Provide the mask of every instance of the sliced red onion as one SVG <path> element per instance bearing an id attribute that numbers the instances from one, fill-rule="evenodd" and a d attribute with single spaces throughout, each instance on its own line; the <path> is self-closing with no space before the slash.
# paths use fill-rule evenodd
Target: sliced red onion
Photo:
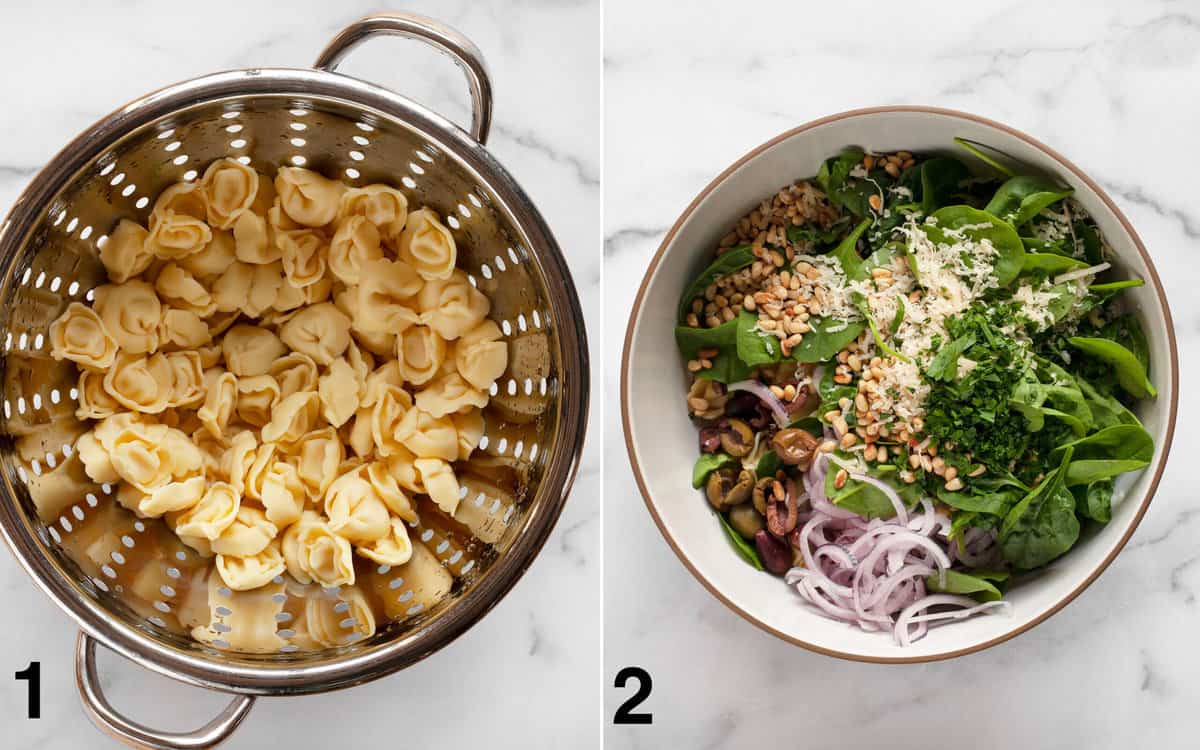
<path id="1" fill-rule="evenodd" d="M 916 634 L 909 631 L 909 626 L 913 624 L 922 624 L 941 620 L 964 619 L 978 613 L 1003 608 L 1011 608 L 1011 603 L 1004 601 L 985 602 L 981 604 L 966 596 L 943 594 L 933 594 L 919 599 L 906 607 L 896 619 L 894 633 L 897 642 L 902 646 L 910 646 Z M 932 606 L 951 606 L 960 608 L 942 612 L 921 614 Z"/>
<path id="2" fill-rule="evenodd" d="M 757 380 L 743 380 L 727 385 L 727 392 L 744 391 L 752 393 L 767 405 L 778 427 L 783 430 L 792 422 L 784 403 L 771 392 L 769 387 Z"/>

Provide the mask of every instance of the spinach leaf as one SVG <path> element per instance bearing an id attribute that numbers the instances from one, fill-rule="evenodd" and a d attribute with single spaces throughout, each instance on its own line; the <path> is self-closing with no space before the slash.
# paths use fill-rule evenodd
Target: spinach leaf
<path id="1" fill-rule="evenodd" d="M 718 519 L 721 526 L 730 543 L 741 558 L 756 569 L 761 571 L 765 569 L 756 547 L 748 543 L 728 522 L 724 515 L 718 512 L 714 514 Z"/>
<path id="2" fill-rule="evenodd" d="M 1043 273 L 1050 277 L 1075 269 L 1088 267 L 1086 263 L 1072 257 L 1046 252 L 1027 252 L 1023 258 L 1021 270 L 1022 275 L 1037 272 Z"/>
<path id="3" fill-rule="evenodd" d="M 863 268 L 863 262 L 857 251 L 857 241 L 871 224 L 871 219 L 863 219 L 838 245 L 831 253 L 838 260 L 844 275 L 851 280 L 859 280 L 866 277 L 866 272 Z"/>
<path id="4" fill-rule="evenodd" d="M 1111 520 L 1112 502 L 1114 483 L 1111 478 L 1093 482 L 1087 485 L 1078 485 L 1071 488 L 1076 500 L 1076 511 L 1078 515 L 1102 523 L 1106 523 Z"/>
<path id="5" fill-rule="evenodd" d="M 1011 178 L 1002 184 L 984 210 L 994 216 L 1010 223 L 1016 227 L 1022 226 L 1047 207 L 1073 194 L 1073 188 L 1059 186 L 1050 179 L 1039 176 L 1017 176 Z"/>
<path id="6" fill-rule="evenodd" d="M 1027 570 L 1043 566 L 1063 554 L 1073 546 L 1078 539 L 1080 528 L 1075 512 L 1075 499 L 1064 484 L 1064 477 L 1072 456 L 1072 450 L 1068 447 L 1064 452 L 1059 467 L 1046 476 L 1041 483 L 1008 512 L 1001 526 L 999 542 L 1002 555 L 1015 568 Z"/>
<path id="7" fill-rule="evenodd" d="M 791 422 L 789 426 L 793 428 L 802 429 L 808 432 L 815 437 L 820 438 L 823 436 L 823 425 L 818 417 L 809 415 L 811 416 L 802 417 Z"/>
<path id="8" fill-rule="evenodd" d="M 848 185 L 850 172 L 863 160 L 864 152 L 859 149 L 848 149 L 841 154 L 824 161 L 818 170 L 816 180 L 829 199 L 834 203 L 842 206 L 857 216 L 865 216 L 869 208 L 866 204 L 866 196 L 854 190 L 852 185 Z"/>
<path id="9" fill-rule="evenodd" d="M 722 452 L 701 454 L 697 459 L 694 465 L 692 477 L 692 486 L 697 489 L 703 486 L 712 472 L 729 465 L 737 462 L 737 458 Z"/>
<path id="10" fill-rule="evenodd" d="M 1054 460 L 1070 451 L 1073 456 L 1065 473 L 1064 482 L 1069 485 L 1088 484 L 1146 467 L 1153 458 L 1154 450 L 1153 439 L 1145 429 L 1137 424 L 1118 424 L 1098 431 L 1087 436 L 1061 445 L 1052 452 L 1050 458 Z"/>
<path id="11" fill-rule="evenodd" d="M 1073 223 L 1073 227 L 1076 244 L 1082 243 L 1084 260 L 1090 265 L 1097 265 L 1103 262 L 1103 247 L 1098 229 L 1092 221 L 1079 220 Z"/>
<path id="12" fill-rule="evenodd" d="M 1021 240 L 1027 252 L 1045 254 L 1051 254 L 1074 258 L 1073 249 L 1067 246 L 1066 241 L 1062 240 L 1052 241 L 1033 236 L 1026 236 L 1022 235 Z"/>
<path id="13" fill-rule="evenodd" d="M 1113 319 L 1103 326 L 1099 333 L 1101 337 L 1110 339 L 1119 343 L 1131 351 L 1144 369 L 1149 369 L 1149 346 L 1144 332 L 1137 318 L 1131 314 L 1124 314 Z"/>
<path id="14" fill-rule="evenodd" d="M 957 243 L 952 234 L 979 242 L 988 239 L 998 253 L 993 263 L 998 287 L 1005 287 L 1018 276 L 1022 268 L 1025 252 L 1021 239 L 1012 225 L 990 214 L 967 205 L 943 207 L 932 214 L 935 224 L 924 227 L 927 234 L 935 241 L 952 245 Z"/>
<path id="15" fill-rule="evenodd" d="M 757 329 L 758 319 L 757 314 L 742 310 L 737 317 L 736 346 L 737 357 L 745 364 L 752 367 L 764 364 L 778 363 L 784 359 L 781 342 L 776 336 Z"/>
<path id="16" fill-rule="evenodd" d="M 1006 177 L 1014 177 L 1013 171 L 983 150 L 984 149 L 995 150 L 985 144 L 975 142 L 959 137 L 954 138 L 955 143 Z"/>
<path id="17" fill-rule="evenodd" d="M 1012 477 L 988 478 L 975 478 L 962 492 L 952 492 L 939 487 L 936 498 L 941 502 L 957 510 L 1002 517 L 1027 494 L 1028 488 Z"/>
<path id="18" fill-rule="evenodd" d="M 973 334 L 968 334 L 954 339 L 949 343 L 943 346 L 932 359 L 926 370 L 926 376 L 934 380 L 949 382 L 955 380 L 957 376 L 957 364 L 959 358 L 965 350 L 974 345 L 976 340 Z"/>
<path id="19" fill-rule="evenodd" d="M 837 242 L 850 221 L 850 216 L 842 216 L 832 223 L 828 229 L 824 230 L 812 224 L 801 226 L 791 225 L 786 228 L 786 235 L 789 242 L 798 243 L 807 242 L 813 244 L 815 252 L 821 252 L 821 248 Z"/>
<path id="20" fill-rule="evenodd" d="M 1076 435 L 1082 437 L 1094 424 L 1091 410 L 1075 379 L 1060 367 L 1045 359 L 1037 357 L 1025 376 L 1016 386 L 1010 399 L 1010 406 L 1019 411 L 1026 417 L 1031 431 L 1041 431 L 1046 416 L 1054 417 L 1066 423 Z"/>
<path id="21" fill-rule="evenodd" d="M 1148 377 L 1145 367 L 1134 353 L 1117 342 L 1104 338 L 1082 337 L 1071 337 L 1066 340 L 1070 345 L 1112 367 L 1119 385 L 1134 398 L 1156 397 L 1156 390 Z"/>
<path id="22" fill-rule="evenodd" d="M 773 451 L 766 451 L 760 458 L 756 466 L 756 478 L 761 478 L 774 475 L 781 468 L 782 463 L 778 455 Z"/>
<path id="23" fill-rule="evenodd" d="M 1112 426 L 1122 424 L 1131 424 L 1140 426 L 1140 420 L 1111 394 L 1102 393 L 1083 377 L 1076 375 L 1075 380 L 1091 413 L 1094 427 L 1099 430 Z"/>
<path id="24" fill-rule="evenodd" d="M 921 189 L 920 208 L 925 214 L 931 214 L 939 207 L 950 203 L 952 197 L 962 181 L 969 177 L 967 168 L 957 159 L 946 157 L 935 157 L 922 162 L 919 168 Z"/>
<path id="25" fill-rule="evenodd" d="M 719 278 L 735 272 L 753 264 L 755 259 L 751 247 L 747 245 L 743 245 L 731 249 L 722 254 L 711 264 L 687 287 L 680 301 L 678 314 L 680 320 L 685 319 L 693 301 L 698 297 L 702 298 L 707 287 Z"/>
<path id="26" fill-rule="evenodd" d="M 853 512 L 866 519 L 880 518 L 885 519 L 895 516 L 895 508 L 887 495 L 873 485 L 866 483 L 848 479 L 840 490 L 835 487 L 835 483 L 837 472 L 832 469 L 827 473 L 825 483 L 826 495 L 835 505 Z"/>
<path id="27" fill-rule="evenodd" d="M 800 344 L 791 350 L 791 358 L 796 361 L 808 363 L 823 362 L 834 356 L 852 341 L 858 338 L 864 328 L 864 324 L 859 321 L 846 323 L 832 318 L 812 318 L 807 322 L 811 327 L 810 331 L 804 334 Z"/>
<path id="28" fill-rule="evenodd" d="M 980 602 L 994 601 L 1002 598 L 1002 592 L 992 581 L 1006 582 L 1009 574 L 1002 572 L 973 571 L 970 574 L 953 570 L 947 570 L 945 586 L 940 585 L 939 576 L 934 574 L 926 578 L 926 587 L 933 592 L 968 595 Z M 990 581 L 987 576 L 992 576 Z"/>
<path id="29" fill-rule="evenodd" d="M 749 375 L 750 368 L 737 358 L 737 329 L 738 323 L 736 319 L 715 328 L 693 328 L 681 326 L 675 328 L 675 336 L 678 348 L 686 360 L 697 359 L 700 349 L 715 348 L 719 350 L 717 356 L 712 358 L 713 367 L 696 372 L 697 377 L 711 379 L 724 384 L 744 379 Z"/>

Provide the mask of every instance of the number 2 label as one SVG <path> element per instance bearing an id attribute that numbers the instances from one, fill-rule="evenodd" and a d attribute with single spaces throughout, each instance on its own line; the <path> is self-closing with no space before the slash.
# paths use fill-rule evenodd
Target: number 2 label
<path id="1" fill-rule="evenodd" d="M 622 704 L 618 708 L 613 717 L 613 724 L 653 724 L 653 714 L 649 712 L 633 712 L 650 694 L 652 689 L 652 679 L 648 671 L 640 667 L 631 666 L 622 668 L 617 674 L 614 683 L 615 688 L 624 688 L 629 680 L 636 680 L 638 687 L 634 694 Z"/>

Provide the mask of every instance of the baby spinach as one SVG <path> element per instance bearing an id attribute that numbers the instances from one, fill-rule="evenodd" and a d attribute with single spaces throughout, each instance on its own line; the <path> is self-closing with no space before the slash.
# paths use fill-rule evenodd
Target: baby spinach
<path id="1" fill-rule="evenodd" d="M 1073 194 L 1073 189 L 1069 187 L 1061 187 L 1048 178 L 1040 176 L 1017 176 L 1011 178 L 1002 184 L 984 210 L 994 216 L 1010 223 L 1016 227 L 1020 227 L 1049 206 Z"/>
<path id="2" fill-rule="evenodd" d="M 688 286 L 680 300 L 679 309 L 679 319 L 683 320 L 691 310 L 691 305 L 694 299 L 703 297 L 705 291 L 709 285 L 720 278 L 752 265 L 755 259 L 751 247 L 747 245 L 742 245 L 731 249 L 722 254 L 712 263 Z"/>
<path id="3" fill-rule="evenodd" d="M 1029 252 L 1026 244 L 1027 251 L 1022 260 L 1021 274 L 1039 272 L 1051 277 L 1068 271 L 1088 267 L 1085 262 L 1068 256 L 1047 252 Z"/>
<path id="4" fill-rule="evenodd" d="M 787 227 L 786 232 L 787 239 L 793 243 L 809 242 L 813 245 L 815 251 L 820 252 L 822 248 L 836 243 L 839 239 L 851 220 L 849 216 L 842 216 L 832 223 L 828 229 L 823 229 L 810 224 L 802 226 L 791 225 Z"/>
<path id="5" fill-rule="evenodd" d="M 764 364 L 778 363 L 784 359 L 780 338 L 756 328 L 759 320 L 757 314 L 742 310 L 737 318 L 736 345 L 737 356 L 745 364 L 752 367 Z"/>
<path id="6" fill-rule="evenodd" d="M 1076 500 L 1076 511 L 1078 515 L 1102 523 L 1106 523 L 1111 520 L 1112 502 L 1114 483 L 1111 478 L 1096 481 L 1086 485 L 1078 485 L 1071 488 Z"/>
<path id="7" fill-rule="evenodd" d="M 959 160 L 949 157 L 935 157 L 922 162 L 919 168 L 921 190 L 920 209 L 928 215 L 940 206 L 948 204 L 961 182 L 969 177 L 967 168 Z"/>
<path id="8" fill-rule="evenodd" d="M 1137 424 L 1118 424 L 1098 431 L 1087 436 L 1061 445 L 1050 454 L 1051 461 L 1069 452 L 1073 455 L 1064 477 L 1065 483 L 1069 485 L 1089 484 L 1148 466 L 1153 457 L 1154 449 L 1153 439 L 1145 429 Z"/>
<path id="9" fill-rule="evenodd" d="M 997 252 L 993 265 L 998 287 L 1005 287 L 1019 275 L 1024 261 L 1025 250 L 1020 238 L 1013 226 L 989 213 L 965 205 L 944 207 L 932 213 L 935 224 L 923 226 L 926 232 L 936 242 L 953 245 L 957 243 L 951 234 L 962 236 L 977 242 L 988 240 Z"/>
<path id="10" fill-rule="evenodd" d="M 994 601 L 1002 598 L 1002 592 L 993 581 L 1005 583 L 1009 577 L 1007 573 L 1000 571 L 991 571 L 973 570 L 969 573 L 947 569 L 945 585 L 942 585 L 937 574 L 926 577 L 926 587 L 933 592 L 968 595 L 980 602 Z"/>
<path id="11" fill-rule="evenodd" d="M 1014 568 L 1027 570 L 1040 567 L 1059 557 L 1072 547 L 1078 539 L 1080 528 L 1075 512 L 1075 498 L 1063 483 L 1072 455 L 1072 448 L 1066 448 L 1059 466 L 1045 477 L 1042 482 L 1007 513 L 1001 526 L 999 543 L 1002 555 Z"/>
<path id="12" fill-rule="evenodd" d="M 865 153 L 860 149 L 848 149 L 841 154 L 824 161 L 817 172 L 816 181 L 829 199 L 834 203 L 843 207 L 856 216 L 866 216 L 869 210 L 866 194 L 849 181 L 850 173 L 863 159 Z"/>
<path id="13" fill-rule="evenodd" d="M 973 479 L 963 491 L 955 492 L 945 490 L 944 486 L 938 489 L 937 500 L 957 510 L 1002 517 L 1028 493 L 1028 488 L 1015 478 L 1010 475 L 997 477 L 986 476 Z"/>
<path id="14" fill-rule="evenodd" d="M 1082 392 L 1073 377 L 1060 367 L 1045 359 L 1039 357 L 1034 359 L 1034 366 L 1028 369 L 1025 376 L 1016 386 L 1010 399 L 1010 406 L 1019 411 L 1026 417 L 1031 431 L 1040 431 L 1043 427 L 1045 417 L 1050 416 L 1065 422 L 1077 436 L 1084 436 L 1093 425 L 1092 413 Z"/>
<path id="15" fill-rule="evenodd" d="M 863 262 L 857 251 L 857 241 L 871 224 L 871 219 L 863 219 L 838 245 L 831 253 L 838 260 L 844 275 L 851 280 L 859 280 L 866 277 L 866 273 L 863 268 Z"/>
<path id="16" fill-rule="evenodd" d="M 712 472 L 737 462 L 737 458 L 722 452 L 702 453 L 695 462 L 692 475 L 692 486 L 697 489 L 703 486 Z"/>
<path id="17" fill-rule="evenodd" d="M 1134 414 L 1110 394 L 1102 393 L 1083 377 L 1076 375 L 1075 380 L 1091 413 L 1093 425 L 1098 430 L 1121 424 L 1131 424 L 1140 426 L 1140 422 Z"/>
<path id="18" fill-rule="evenodd" d="M 1092 266 L 1103 262 L 1103 247 L 1098 229 L 1092 221 L 1077 220 L 1072 225 L 1075 241 L 1073 255 L 1078 253 L 1078 245 L 1082 244 L 1082 254 L 1085 261 Z"/>
<path id="19" fill-rule="evenodd" d="M 675 336 L 678 348 L 686 360 L 697 359 L 699 350 L 713 348 L 719 349 L 718 355 L 711 359 L 714 367 L 701 370 L 695 374 L 699 377 L 726 383 L 744 379 L 749 375 L 750 368 L 737 358 L 737 320 L 735 319 L 715 328 L 695 328 L 679 326 L 675 330 Z"/>
<path id="20" fill-rule="evenodd" d="M 1156 397 L 1156 390 L 1148 377 L 1145 367 L 1135 354 L 1117 342 L 1106 338 L 1082 337 L 1071 337 L 1066 340 L 1070 345 L 1083 352 L 1112 367 L 1118 383 L 1127 393 L 1136 398 Z"/>
<path id="21" fill-rule="evenodd" d="M 723 514 L 718 512 L 714 514 L 718 519 L 721 526 L 730 543 L 741 558 L 756 569 L 761 571 L 765 569 L 762 561 L 756 548 L 747 542 L 728 522 Z"/>
<path id="22" fill-rule="evenodd" d="M 811 318 L 808 322 L 812 330 L 805 333 L 799 345 L 792 349 L 791 358 L 796 361 L 808 363 L 823 362 L 833 357 L 852 341 L 856 340 L 864 328 L 864 323 L 857 321 L 847 323 L 831 318 Z"/>
<path id="23" fill-rule="evenodd" d="M 1090 291 L 1098 293 L 1118 292 L 1124 289 L 1144 286 L 1144 280 L 1135 278 L 1111 282 L 1092 284 L 1089 288 Z"/>
<path id="24" fill-rule="evenodd" d="M 895 508 L 888 496 L 873 485 L 848 478 L 840 490 L 835 487 L 837 471 L 832 465 L 826 476 L 825 487 L 827 498 L 837 506 L 851 511 L 866 519 L 880 518 L 885 519 L 893 517 L 896 513 Z"/>
<path id="25" fill-rule="evenodd" d="M 773 451 L 766 451 L 760 458 L 756 465 L 755 473 L 757 478 L 761 478 L 774 475 L 781 467 L 782 463 L 778 455 Z"/>
<path id="26" fill-rule="evenodd" d="M 975 142 L 959 137 L 954 138 L 955 143 L 1006 177 L 1014 177 L 1014 172 L 989 154 L 984 151 L 984 149 L 995 150 L 985 144 Z"/>
<path id="27" fill-rule="evenodd" d="M 1144 368 L 1148 370 L 1149 364 L 1149 346 L 1144 332 L 1137 318 L 1131 314 L 1124 314 L 1112 319 L 1100 329 L 1100 336 L 1117 342 L 1129 349 Z"/>

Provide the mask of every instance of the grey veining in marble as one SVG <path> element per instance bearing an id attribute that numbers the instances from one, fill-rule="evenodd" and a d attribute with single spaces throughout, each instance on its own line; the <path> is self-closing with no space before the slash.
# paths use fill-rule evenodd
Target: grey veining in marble
<path id="1" fill-rule="evenodd" d="M 628 312 L 642 274 L 667 228 L 708 181 L 745 152 L 790 127 L 852 107 L 896 103 L 940 105 L 977 112 L 1025 130 L 1065 154 L 1099 180 L 1135 224 L 1166 285 L 1177 327 L 1183 384 L 1196 369 L 1200 329 L 1200 298 L 1195 291 L 1200 214 L 1194 186 L 1198 163 L 1192 137 L 1200 128 L 1200 108 L 1193 94 L 1200 76 L 1200 5 L 1184 2 L 872 2 L 841 0 L 832 3 L 696 2 L 681 6 L 640 0 L 607 0 L 605 14 L 605 357 L 607 362 L 605 431 L 605 660 L 609 676 L 621 665 L 638 664 L 653 672 L 654 692 L 642 708 L 655 712 L 653 726 L 607 729 L 609 748 L 720 747 L 1194 748 L 1200 724 L 1200 650 L 1193 645 L 1200 623 L 1200 480 L 1189 471 L 1198 441 L 1192 423 L 1200 402 L 1184 385 L 1172 459 L 1156 498 L 1132 542 L 1103 576 L 1065 610 L 1014 641 L 949 663 L 888 667 L 839 661 L 790 646 L 752 627 L 708 594 L 676 560 L 649 518 L 628 468 L 619 416 L 617 370 Z M 606 719 L 630 691 L 611 688 L 606 689 Z"/>
<path id="2" fill-rule="evenodd" d="M 377 746 L 382 747 L 586 747 L 598 745 L 597 707 L 600 700 L 600 438 L 589 442 L 578 485 L 553 536 L 521 582 L 480 624 L 443 651 L 404 672 L 363 687 L 320 696 L 260 701 L 228 748 Z M 225 0 L 198 3 L 80 2 L 4 3 L 0 8 L 0 102 L 0 212 L 6 211 L 39 167 L 80 130 L 128 100 L 178 80 L 236 67 L 308 66 L 336 31 L 360 15 L 397 3 L 369 1 L 277 3 Z M 495 85 L 496 107 L 490 147 L 540 207 L 567 254 L 586 310 L 594 321 L 600 318 L 600 7 L 598 1 L 415 0 L 402 6 L 446 21 L 472 38 L 485 54 Z M 0 728 L 3 748 L 87 748 L 116 747 L 89 724 L 78 703 L 71 668 L 74 629 L 5 552 L 0 552 Z M 351 52 L 341 71 L 390 86 L 462 123 L 468 118 L 466 86 L 451 61 L 413 43 L 388 38 Z M 116 705 L 147 724 L 179 730 L 200 726 L 226 699 L 146 673 L 110 655 L 100 661 L 106 687 Z M 43 662 L 42 720 L 26 721 L 24 684 L 10 678 L 32 658 Z M 593 345 L 600 341 L 598 326 L 591 332 Z"/>

